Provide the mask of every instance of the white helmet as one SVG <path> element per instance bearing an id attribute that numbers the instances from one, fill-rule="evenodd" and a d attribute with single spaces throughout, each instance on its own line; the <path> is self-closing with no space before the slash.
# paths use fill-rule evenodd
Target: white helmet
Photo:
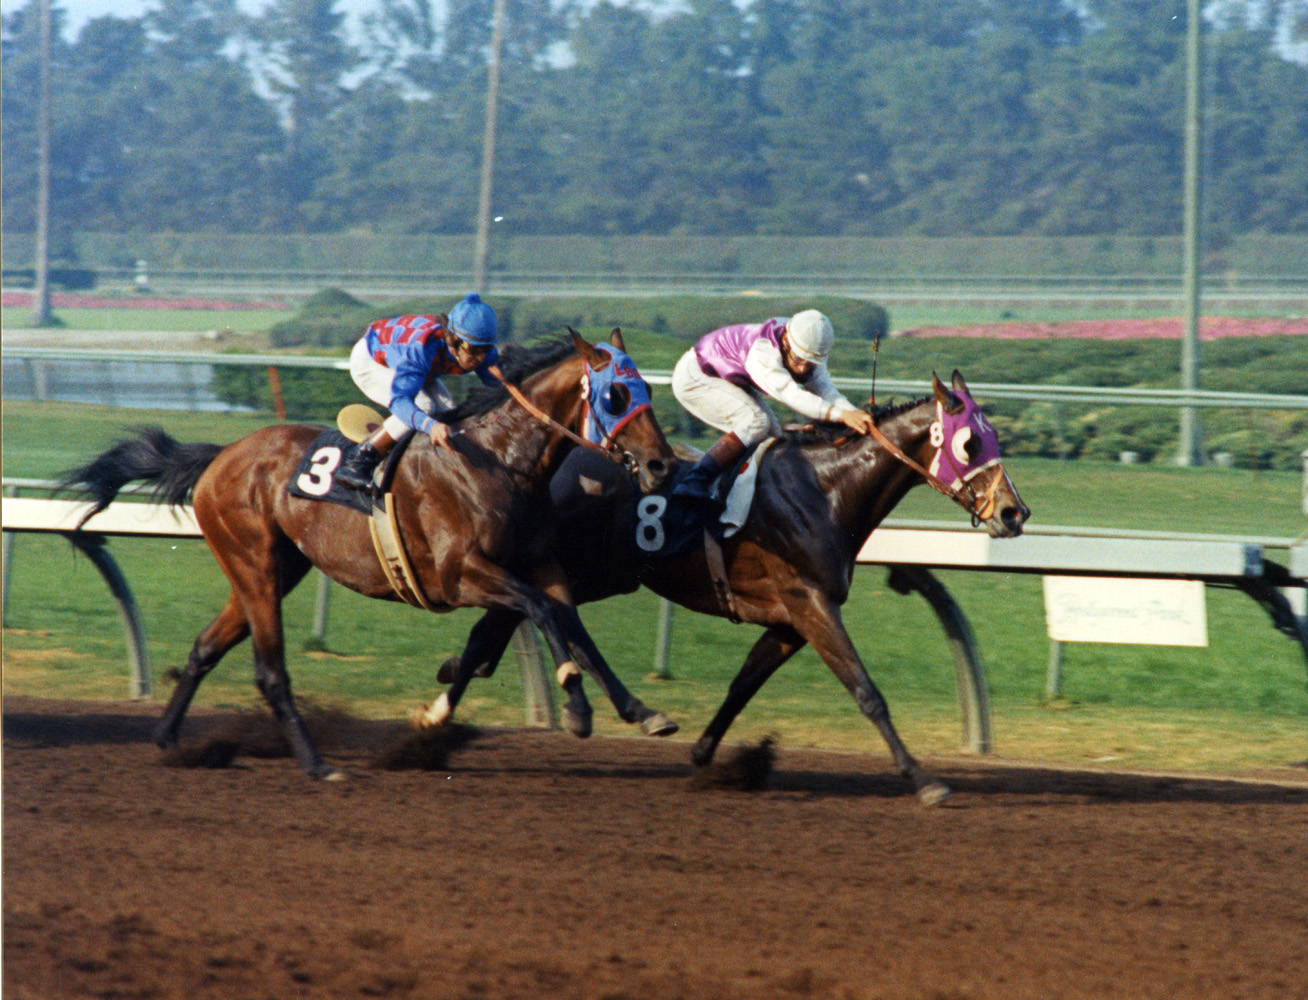
<path id="1" fill-rule="evenodd" d="M 787 326 L 791 351 L 803 360 L 816 364 L 824 363 L 834 342 L 834 331 L 830 319 L 819 311 L 810 309 L 802 311 L 794 315 Z"/>

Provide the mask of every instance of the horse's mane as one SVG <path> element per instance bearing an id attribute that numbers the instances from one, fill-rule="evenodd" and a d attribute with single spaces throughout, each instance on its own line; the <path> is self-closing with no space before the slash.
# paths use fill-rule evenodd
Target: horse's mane
<path id="1" fill-rule="evenodd" d="M 806 426 L 802 429 L 787 432 L 785 439 L 796 445 L 816 444 L 828 444 L 850 434 L 845 425 L 837 423 L 823 423 L 812 426 Z M 934 397 L 925 396 L 903 402 L 872 406 L 866 405 L 862 408 L 871 413 L 878 424 L 917 407 Z"/>
<path id="2" fill-rule="evenodd" d="M 555 338 L 527 345 L 510 343 L 501 349 L 499 366 L 508 380 L 516 385 L 531 374 L 549 368 L 575 353 L 576 349 L 570 338 Z M 440 416 L 444 422 L 453 423 L 469 417 L 484 414 L 499 406 L 509 397 L 502 385 L 488 386 L 478 382 L 473 385 L 464 401 Z"/>

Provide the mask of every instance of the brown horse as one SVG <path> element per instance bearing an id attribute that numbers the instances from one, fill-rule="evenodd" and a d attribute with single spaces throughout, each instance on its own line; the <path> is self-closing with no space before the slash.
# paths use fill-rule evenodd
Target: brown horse
<path id="1" fill-rule="evenodd" d="M 605 687 L 622 717 L 660 735 L 677 727 L 632 696 L 614 677 L 578 619 L 555 550 L 555 519 L 547 484 L 575 443 L 573 437 L 603 413 L 604 443 L 638 474 L 641 490 L 657 488 L 676 460 L 649 406 L 647 387 L 625 353 L 615 329 L 611 348 L 593 346 L 579 336 L 530 348 L 510 346 L 503 351 L 503 374 L 521 398 L 511 401 L 505 387 L 474 389 L 465 403 L 443 419 L 457 425 L 450 450 L 435 448 L 420 434 L 399 460 L 392 485 L 397 521 L 424 603 L 437 612 L 473 605 L 531 619 L 544 634 L 566 693 L 569 728 L 583 737 L 590 731 L 590 713 L 574 658 Z M 399 599 L 373 547 L 369 515 L 349 506 L 301 498 L 287 491 L 298 464 L 324 427 L 285 424 L 262 429 L 231 445 L 180 444 L 158 429 L 145 429 L 67 475 L 63 488 L 91 494 L 96 503 L 86 518 L 107 506 L 125 484 L 137 479 L 155 482 L 155 500 L 179 505 L 192 493 L 196 520 L 233 589 L 224 609 L 198 637 L 155 733 L 161 747 L 173 744 L 197 686 L 228 650 L 248 636 L 253 638 L 256 684 L 272 709 L 301 767 L 316 778 L 341 776 L 316 753 L 294 702 L 285 665 L 281 602 L 312 566 L 358 593 L 385 600 Z M 316 451 L 313 476 L 328 478 L 341 459 L 340 447 Z M 597 446 L 597 460 L 617 468 Z"/>
<path id="2" fill-rule="evenodd" d="M 603 468 L 574 454 L 552 486 L 561 515 L 560 552 L 575 601 L 582 603 L 636 590 L 641 585 L 689 609 L 764 626 L 722 705 L 691 752 L 695 766 L 708 765 L 728 727 L 766 680 L 805 644 L 810 642 L 886 740 L 898 767 L 926 803 L 942 801 L 950 789 L 927 774 L 907 750 L 893 726 L 883 696 L 871 680 L 841 621 L 840 607 L 848 597 L 857 555 L 866 539 L 912 487 L 926 481 L 956 501 L 995 537 L 1019 536 L 1029 513 L 1000 462 L 998 440 L 955 370 L 952 391 L 933 376 L 934 395 L 897 407 L 874 410 L 878 433 L 864 437 L 826 428 L 790 434 L 778 440 L 758 460 L 754 500 L 743 528 L 720 544 L 729 597 L 714 583 L 703 538 L 681 554 L 659 555 L 676 509 L 665 496 L 641 498 Z M 509 609 L 494 609 L 475 624 L 463 653 L 443 664 L 437 678 L 452 685 L 439 699 L 447 716 L 474 675 L 488 676 L 502 655 L 521 615 Z M 619 544 L 595 545 L 603 533 Z"/>

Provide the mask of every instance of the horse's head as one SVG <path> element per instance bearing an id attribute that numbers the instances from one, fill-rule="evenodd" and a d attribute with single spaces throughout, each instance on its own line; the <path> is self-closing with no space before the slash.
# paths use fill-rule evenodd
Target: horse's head
<path id="1" fill-rule="evenodd" d="M 934 452 L 927 469 L 972 516 L 975 522 L 984 524 L 992 537 L 1013 537 L 1020 535 L 1031 512 L 1022 501 L 1003 466 L 996 433 L 972 397 L 960 372 L 955 370 L 952 376 L 952 389 L 946 387 L 933 373 L 933 388 L 936 400 L 936 418 L 930 428 L 930 446 Z"/>
<path id="2" fill-rule="evenodd" d="M 630 470 L 636 475 L 642 493 L 652 493 L 662 484 L 676 463 L 676 458 L 654 414 L 649 389 L 632 359 L 625 352 L 625 345 L 619 329 L 612 330 L 608 346 L 592 345 L 569 326 L 574 345 L 585 362 L 583 373 L 585 404 L 582 420 L 583 434 L 586 440 L 606 450 L 619 452 Z"/>

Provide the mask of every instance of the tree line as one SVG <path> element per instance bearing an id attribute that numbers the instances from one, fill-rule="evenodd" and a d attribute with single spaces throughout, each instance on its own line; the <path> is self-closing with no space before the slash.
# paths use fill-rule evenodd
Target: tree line
<path id="1" fill-rule="evenodd" d="M 1186 0 L 1018 0 L 929 0 L 907 5 L 895 0 L 701 0 L 663 5 L 509 0 L 501 62 L 494 210 L 503 231 L 521 234 L 1017 235 L 1176 234 L 1181 226 Z M 353 31 L 335 0 L 275 0 L 254 16 L 231 0 L 162 0 L 140 17 L 89 20 L 71 41 L 60 31 L 66 13 L 57 0 L 51 57 L 53 246 L 73 231 L 309 233 L 468 233 L 477 215 L 493 0 L 381 0 Z M 1205 218 L 1215 234 L 1308 233 L 1308 67 L 1285 57 L 1286 39 L 1308 40 L 1308 14 L 1301 0 L 1250 4 L 1221 0 L 1205 18 Z M 31 232 L 36 205 L 39 38 L 39 2 L 30 0 L 2 18 L 4 228 Z"/>

